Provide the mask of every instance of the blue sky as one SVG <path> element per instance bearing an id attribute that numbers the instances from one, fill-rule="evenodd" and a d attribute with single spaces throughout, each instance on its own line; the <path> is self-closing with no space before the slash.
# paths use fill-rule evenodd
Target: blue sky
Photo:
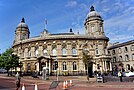
<path id="1" fill-rule="evenodd" d="M 43 30 L 45 26 L 45 18 L 48 21 L 47 28 L 50 33 L 54 33 L 69 32 L 69 28 L 73 28 L 73 32 L 76 33 L 79 31 L 80 35 L 85 33 L 84 23 L 87 15 L 90 9 L 91 4 L 92 5 L 94 6 L 96 11 L 100 13 L 100 14 L 103 18 L 104 22 L 104 29 L 106 36 L 110 38 L 110 42 L 114 43 L 115 42 L 125 42 L 134 39 L 134 0 L 0 0 L 0 50 L 1 48 L 0 53 L 4 52 L 7 48 L 11 47 L 14 39 L 15 37 L 15 31 L 16 27 L 20 22 L 23 16 L 25 20 L 29 27 L 30 31 L 30 37 L 39 36 L 40 34 Z"/>

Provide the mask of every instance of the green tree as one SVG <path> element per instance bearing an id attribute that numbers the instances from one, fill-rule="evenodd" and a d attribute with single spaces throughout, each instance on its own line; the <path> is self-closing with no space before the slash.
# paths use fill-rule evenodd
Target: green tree
<path id="1" fill-rule="evenodd" d="M 3 53 L 1 54 L 0 59 L 0 64 L 1 62 L 0 67 L 4 67 L 8 72 L 11 68 L 11 70 L 14 68 L 19 67 L 19 63 L 20 65 L 19 61 L 19 57 L 18 56 L 13 54 L 13 50 L 14 49 L 10 48 L 8 49 Z"/>
<path id="2" fill-rule="evenodd" d="M 93 61 L 93 56 L 92 55 L 88 55 L 88 54 L 87 50 L 86 52 L 83 52 L 83 62 L 85 65 L 85 67 L 88 71 L 88 76 L 90 76 L 91 77 L 93 73 L 92 72 L 92 67 L 93 63 L 92 59 Z"/>

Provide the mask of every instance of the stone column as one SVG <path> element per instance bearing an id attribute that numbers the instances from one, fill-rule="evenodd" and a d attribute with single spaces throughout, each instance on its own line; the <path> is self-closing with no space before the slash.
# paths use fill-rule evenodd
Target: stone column
<path id="1" fill-rule="evenodd" d="M 48 67 L 48 64 L 46 60 L 46 67 Z"/>
<path id="2" fill-rule="evenodd" d="M 103 61 L 103 69 L 105 72 L 105 61 Z"/>
<path id="3" fill-rule="evenodd" d="M 107 72 L 107 62 L 105 60 L 105 69 Z"/>
<path id="4" fill-rule="evenodd" d="M 51 61 L 49 59 L 49 74 L 50 76 L 51 68 Z"/>
<path id="5" fill-rule="evenodd" d="M 112 71 L 112 66 L 111 62 L 109 62 L 110 64 L 110 71 Z"/>
<path id="6" fill-rule="evenodd" d="M 39 71 L 39 62 L 35 63 L 38 64 L 36 66 L 36 70 Z"/>

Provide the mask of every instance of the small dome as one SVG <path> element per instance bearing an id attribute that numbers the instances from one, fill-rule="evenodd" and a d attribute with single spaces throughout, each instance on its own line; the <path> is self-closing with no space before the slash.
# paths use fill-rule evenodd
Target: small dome
<path id="1" fill-rule="evenodd" d="M 18 24 L 17 28 L 28 28 L 28 26 L 25 22 L 24 18 L 22 18 L 22 21 Z"/>
<path id="2" fill-rule="evenodd" d="M 90 11 L 87 16 L 87 18 L 94 17 L 100 17 L 101 18 L 100 14 L 99 13 L 95 11 L 93 6 L 91 6 Z"/>
<path id="3" fill-rule="evenodd" d="M 93 12 L 89 12 L 87 16 L 88 17 L 101 17 L 99 13 L 95 11 L 91 11 Z"/>

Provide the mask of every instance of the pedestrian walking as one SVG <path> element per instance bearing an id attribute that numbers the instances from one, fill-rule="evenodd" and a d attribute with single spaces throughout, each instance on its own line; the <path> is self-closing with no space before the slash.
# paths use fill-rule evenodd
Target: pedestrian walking
<path id="1" fill-rule="evenodd" d="M 120 82 L 124 81 L 122 79 L 122 73 L 120 72 L 118 72 L 118 75 L 120 79 Z"/>
<path id="2" fill-rule="evenodd" d="M 19 90 L 20 86 L 20 78 L 17 78 L 16 83 L 16 90 Z"/>

